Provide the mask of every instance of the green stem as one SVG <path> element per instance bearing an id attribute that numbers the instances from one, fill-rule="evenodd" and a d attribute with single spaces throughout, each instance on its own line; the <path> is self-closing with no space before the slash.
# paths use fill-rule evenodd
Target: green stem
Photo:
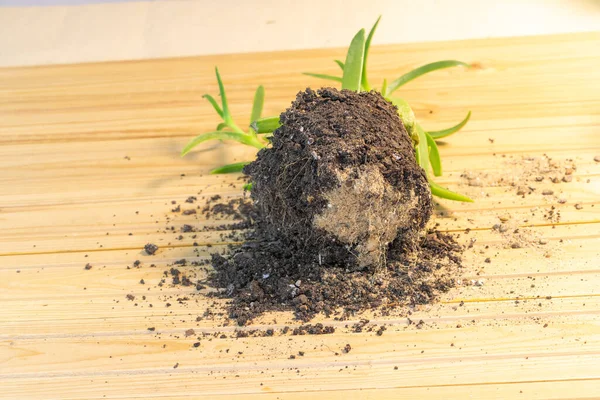
<path id="1" fill-rule="evenodd" d="M 259 137 L 255 134 L 244 134 L 244 137 L 241 138 L 240 142 L 247 145 L 260 149 L 264 148 L 266 145 L 263 141 L 259 139 Z"/>

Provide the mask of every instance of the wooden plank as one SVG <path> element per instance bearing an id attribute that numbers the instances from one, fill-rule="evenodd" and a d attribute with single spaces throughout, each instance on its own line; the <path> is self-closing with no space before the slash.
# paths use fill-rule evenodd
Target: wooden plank
<path id="1" fill-rule="evenodd" d="M 299 89 L 320 83 L 298 74 L 306 70 L 335 72 L 330 59 L 344 54 L 341 49 L 27 68 L 0 68 L 0 186 L 0 273 L 0 398 L 291 398 L 318 397 L 347 398 L 513 398 L 592 398 L 600 396 L 600 292 L 600 163 L 593 161 L 600 148 L 599 53 L 600 33 L 375 47 L 371 61 L 373 82 L 434 59 L 455 58 L 477 63 L 477 69 L 440 71 L 401 89 L 427 128 L 438 129 L 456 122 L 471 108 L 474 117 L 465 130 L 441 146 L 446 174 L 438 182 L 474 196 L 473 205 L 441 201 L 435 212 L 440 229 L 459 234 L 461 243 L 475 243 L 464 255 L 464 282 L 443 296 L 438 303 L 411 309 L 410 320 L 425 322 L 422 330 L 407 320 L 407 310 L 391 309 L 388 316 L 369 311 L 346 321 L 315 319 L 337 327 L 333 335 L 234 338 L 236 327 L 218 316 L 196 320 L 213 301 L 196 294 L 194 287 L 157 286 L 170 264 L 179 259 L 202 260 L 228 243 L 201 214 L 185 216 L 170 212 L 172 199 L 189 208 L 205 204 L 200 196 L 240 197 L 242 184 L 236 176 L 212 176 L 205 173 L 219 163 L 251 158 L 254 151 L 230 144 L 208 144 L 183 160 L 177 153 L 193 134 L 214 127 L 216 119 L 200 95 L 217 91 L 211 69 L 218 63 L 226 83 L 233 112 L 243 120 L 248 118 L 253 89 L 267 78 L 262 66 L 268 59 L 267 112 L 273 115 L 285 108 Z M 539 183 L 539 191 L 550 187 L 556 194 L 550 197 L 535 193 L 522 199 L 509 184 L 496 185 L 494 177 L 520 175 L 521 157 L 546 155 L 559 160 L 573 158 L 577 166 L 572 183 Z M 511 216 L 510 225 L 527 235 L 527 246 L 513 250 L 506 238 L 491 229 L 505 213 Z M 259 317 L 249 329 L 265 330 L 299 326 L 289 313 L 278 312 Z M 381 337 L 372 332 L 352 333 L 348 327 L 362 317 L 388 328 Z M 471 188 L 461 176 L 465 171 L 488 176 L 485 186 Z M 164 228 L 189 223 L 207 231 L 182 235 Z M 155 256 L 144 256 L 140 249 L 149 241 L 162 247 Z M 201 277 L 207 272 L 187 265 L 180 270 Z M 544 216 L 553 205 L 561 215 L 560 221 Z M 194 206 L 183 201 L 191 194 L 201 198 Z M 191 346 L 203 332 L 217 337 L 201 337 L 198 349 Z M 137 258 L 143 262 L 140 268 L 127 269 Z M 353 346 L 349 354 L 340 352 L 347 342 Z M 192 328 L 196 334 L 185 339 L 185 330 Z M 306 355 L 289 359 L 301 349 Z"/>

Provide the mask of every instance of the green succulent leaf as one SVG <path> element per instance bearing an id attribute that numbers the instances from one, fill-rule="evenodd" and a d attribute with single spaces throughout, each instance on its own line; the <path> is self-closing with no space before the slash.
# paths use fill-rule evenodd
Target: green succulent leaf
<path id="1" fill-rule="evenodd" d="M 343 72 L 344 69 L 344 64 L 341 60 L 337 60 L 337 59 L 333 61 L 340 67 Z"/>
<path id="2" fill-rule="evenodd" d="M 231 140 L 239 142 L 243 144 L 255 147 L 259 149 L 263 148 L 264 144 L 254 136 L 249 135 L 244 133 L 237 132 L 223 131 L 215 131 L 202 134 L 196 137 L 186 145 L 182 151 L 181 156 L 184 156 L 188 153 L 195 147 L 201 143 L 206 141 L 215 139 L 220 140 Z"/>
<path id="3" fill-rule="evenodd" d="M 219 131 L 220 131 L 227 127 L 227 124 L 223 122 L 218 124 L 216 130 Z"/>
<path id="4" fill-rule="evenodd" d="M 467 196 L 451 191 L 437 184 L 431 180 L 429 180 L 429 184 L 431 189 L 432 194 L 439 197 L 455 201 L 466 202 L 473 202 L 473 200 Z"/>
<path id="5" fill-rule="evenodd" d="M 253 183 L 251 182 L 247 183 L 243 186 L 244 191 L 245 190 L 246 191 L 251 191 L 253 186 Z"/>
<path id="6" fill-rule="evenodd" d="M 210 171 L 210 174 L 221 174 L 230 173 L 241 172 L 246 165 L 247 165 L 252 162 L 250 161 L 244 161 L 246 162 L 242 162 L 234 163 L 230 164 L 216 168 Z"/>
<path id="7" fill-rule="evenodd" d="M 265 92 L 264 88 L 261 84 L 257 89 L 254 97 L 251 115 L 250 123 L 259 119 L 262 113 L 264 102 Z"/>
<path id="8" fill-rule="evenodd" d="M 387 79 L 384 78 L 382 87 L 381 92 L 383 94 L 385 94 L 387 90 Z"/>
<path id="9" fill-rule="evenodd" d="M 309 76 L 321 79 L 330 80 L 338 82 L 342 82 L 342 78 L 340 77 L 325 74 L 315 73 L 304 72 L 303 74 Z"/>
<path id="10" fill-rule="evenodd" d="M 280 116 L 274 117 L 267 117 L 259 119 L 253 122 L 251 126 L 256 132 L 260 134 L 273 132 L 281 126 L 280 121 Z"/>
<path id="11" fill-rule="evenodd" d="M 223 118 L 224 120 L 228 125 L 233 122 L 230 113 L 227 100 L 225 91 L 223 83 L 217 67 L 215 67 L 216 76 L 219 88 L 222 104 L 222 108 Z"/>
<path id="12" fill-rule="evenodd" d="M 444 130 L 436 131 L 429 131 L 428 134 L 434 139 L 440 139 L 446 137 L 455 133 L 461 129 L 466 125 L 469 120 L 471 116 L 471 111 L 469 111 L 466 117 L 458 124 L 450 128 Z"/>
<path id="13" fill-rule="evenodd" d="M 438 177 L 442 175 L 442 169 L 441 160 L 438 147 L 433 138 L 425 131 L 425 137 L 426 135 L 427 142 L 429 149 L 429 158 L 430 162 L 434 175 L 434 176 Z"/>
<path id="14" fill-rule="evenodd" d="M 427 177 L 429 177 L 429 153 L 427 139 L 425 133 L 419 124 L 415 124 L 415 130 L 418 135 L 419 141 L 416 148 L 416 152 L 418 164 L 423 168 Z"/>
<path id="15" fill-rule="evenodd" d="M 365 43 L 364 54 L 364 59 L 362 69 L 362 83 L 361 81 L 362 86 L 365 91 L 369 91 L 371 89 L 367 78 L 367 66 L 368 54 L 371 42 L 374 34 L 381 18 L 380 15 L 371 29 L 368 35 Z"/>
<path id="16" fill-rule="evenodd" d="M 353 38 L 349 47 L 344 65 L 345 65 L 342 81 L 342 89 L 345 89 L 355 91 L 359 91 L 361 87 L 361 80 L 365 46 L 365 30 L 361 29 Z"/>
<path id="17" fill-rule="evenodd" d="M 217 113 L 222 119 L 223 117 L 223 111 L 216 101 L 212 96 L 208 94 L 204 94 L 202 97 L 207 99 L 211 104 Z"/>
<path id="18" fill-rule="evenodd" d="M 391 97 L 387 99 L 397 107 L 399 116 L 408 132 L 411 136 L 414 132 L 415 128 L 415 123 L 416 119 L 413 111 L 409 104 L 403 99 L 396 97 Z"/>
<path id="19" fill-rule="evenodd" d="M 396 90 L 401 86 L 427 73 L 442 69 L 458 66 L 470 67 L 470 65 L 466 63 L 460 61 L 454 60 L 445 60 L 424 65 L 413 70 L 403 75 L 397 79 L 391 82 L 386 93 L 384 94 L 388 95 L 392 93 Z"/>

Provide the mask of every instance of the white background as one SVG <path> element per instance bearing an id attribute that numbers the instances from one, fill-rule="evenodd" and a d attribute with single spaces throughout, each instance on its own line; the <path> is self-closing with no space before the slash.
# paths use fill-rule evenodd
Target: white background
<path id="1" fill-rule="evenodd" d="M 237 0 L 206 1 L 202 0 L 124 1 L 49 0 L 0 0 L 0 66 L 11 66 L 150 58 L 327 47 L 345 47 L 355 32 L 362 27 L 370 27 L 379 14 L 384 15 L 373 44 L 379 44 L 561 33 L 600 30 L 600 0 L 493 1 L 483 0 L 264 0 L 249 1 Z M 27 4 L 63 4 L 50 6 L 22 6 Z"/>

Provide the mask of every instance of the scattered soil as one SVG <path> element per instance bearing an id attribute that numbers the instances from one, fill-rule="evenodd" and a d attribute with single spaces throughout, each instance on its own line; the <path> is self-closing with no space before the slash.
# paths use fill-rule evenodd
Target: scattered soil
<path id="1" fill-rule="evenodd" d="M 538 156 L 523 156 L 506 158 L 503 154 L 501 173 L 476 172 L 472 171 L 466 172 L 461 175 L 464 185 L 476 187 L 510 187 L 517 196 L 526 197 L 538 193 L 547 196 L 546 201 L 555 201 L 559 199 L 556 194 L 560 184 L 572 182 L 573 174 L 577 169 L 576 162 L 572 159 L 561 160 L 552 158 L 546 155 Z"/>
<path id="2" fill-rule="evenodd" d="M 460 272 L 462 247 L 450 236 L 432 230 L 422 231 L 432 212 L 431 196 L 424 173 L 416 164 L 412 144 L 393 106 L 375 93 L 359 93 L 324 89 L 316 93 L 307 88 L 281 117 L 283 125 L 274 135 L 272 148 L 261 151 L 256 161 L 245 169 L 255 183 L 252 193 L 253 202 L 209 206 L 202 211 L 208 215 L 224 214 L 242 219 L 244 245 L 233 247 L 228 255 L 212 254 L 212 262 L 215 272 L 210 281 L 211 285 L 222 289 L 212 295 L 230 298 L 229 315 L 242 326 L 264 312 L 276 310 L 293 310 L 298 319 L 308 321 L 320 312 L 343 320 L 365 309 L 430 303 L 441 293 L 453 287 Z"/>
<path id="3" fill-rule="evenodd" d="M 538 156 L 522 155 L 518 156 L 499 154 L 495 154 L 499 159 L 499 167 L 493 172 L 466 171 L 461 175 L 463 190 L 476 199 L 484 196 L 488 197 L 489 188 L 502 188 L 507 193 L 514 194 L 515 198 L 523 199 L 532 198 L 541 205 L 523 209 L 515 208 L 514 215 L 505 214 L 498 215 L 499 223 L 492 225 L 492 232 L 500 235 L 502 239 L 501 248 L 507 249 L 532 248 L 539 248 L 547 257 L 553 253 L 551 249 L 546 248 L 547 240 L 540 237 L 538 231 L 528 228 L 529 225 L 550 223 L 555 224 L 561 222 L 561 206 L 571 201 L 564 191 L 565 186 L 572 182 L 578 169 L 575 160 L 570 158 L 564 159 L 553 158 L 545 154 Z M 578 210 L 583 207 L 577 203 L 572 206 Z"/>

